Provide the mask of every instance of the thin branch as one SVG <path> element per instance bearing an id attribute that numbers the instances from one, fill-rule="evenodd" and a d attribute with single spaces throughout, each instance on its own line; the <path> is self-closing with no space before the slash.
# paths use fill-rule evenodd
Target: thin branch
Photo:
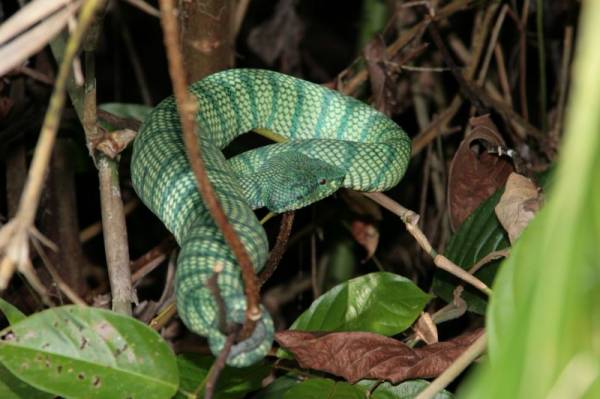
<path id="1" fill-rule="evenodd" d="M 259 281 L 259 286 L 263 286 L 266 281 L 272 276 L 280 262 L 287 248 L 288 239 L 289 239 L 294 219 L 295 211 L 283 213 L 279 233 L 276 239 L 276 243 L 271 251 L 263 270 L 258 277 Z"/>
<path id="2" fill-rule="evenodd" d="M 538 42 L 539 74 L 539 109 L 541 121 L 541 127 L 543 132 L 547 132 L 547 107 L 546 109 L 547 100 L 546 91 L 547 93 L 546 82 L 546 68 L 545 45 L 543 26 L 543 0 L 537 0 L 536 11 L 536 22 Z"/>
<path id="3" fill-rule="evenodd" d="M 151 16 L 158 18 L 160 18 L 160 11 L 154 7 L 143 0 L 124 0 L 128 3 Z"/>
<path id="4" fill-rule="evenodd" d="M 486 334 L 484 333 L 472 344 L 441 374 L 434 380 L 422 391 L 414 399 L 430 399 L 435 397 L 437 393 L 446 387 L 485 351 L 487 340 Z"/>
<path id="5" fill-rule="evenodd" d="M 478 289 L 489 296 L 492 292 L 484 283 L 455 264 L 444 256 L 439 254 L 434 250 L 429 241 L 422 231 L 418 226 L 419 215 L 410 210 L 405 208 L 382 193 L 362 193 L 366 196 L 398 216 L 404 222 L 408 232 L 413 236 L 421 248 L 429 255 L 433 258 L 433 262 L 437 267 L 446 271 Z"/>
<path id="6" fill-rule="evenodd" d="M 570 25 L 565 28 L 563 44 L 563 53 L 561 62 L 559 96 L 557 106 L 557 113 L 555 123 L 551 133 L 554 139 L 558 141 L 562 127 L 566 100 L 567 89 L 569 80 L 570 62 L 572 54 L 573 42 L 573 26 Z"/>
<path id="7" fill-rule="evenodd" d="M 240 338 L 244 339 L 250 335 L 261 316 L 261 311 L 259 305 L 259 293 L 257 279 L 250 259 L 245 249 L 223 211 L 204 167 L 203 157 L 198 144 L 197 129 L 195 118 L 197 111 L 197 104 L 192 96 L 187 91 L 186 75 L 179 40 L 179 31 L 176 8 L 173 0 L 160 0 L 161 20 L 163 27 L 165 45 L 167 52 L 170 73 L 177 105 L 179 111 L 184 140 L 189 161 L 194 174 L 199 191 L 206 206 L 218 227 L 222 232 L 227 243 L 231 249 L 241 269 L 247 302 L 246 319 Z"/>
<path id="8" fill-rule="evenodd" d="M 227 358 L 233 345 L 237 340 L 240 333 L 240 329 L 234 327 L 234 331 L 228 335 L 222 350 L 211 367 L 205 381 L 205 399 L 212 399 L 213 397 L 216 384 L 221 373 L 225 366 Z M 199 389 L 203 386 L 201 385 Z"/>

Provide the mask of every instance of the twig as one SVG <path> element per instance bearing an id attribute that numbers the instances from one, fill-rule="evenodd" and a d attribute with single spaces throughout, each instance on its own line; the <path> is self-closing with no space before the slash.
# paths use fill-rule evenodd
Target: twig
<path id="1" fill-rule="evenodd" d="M 222 350 L 211 367 L 205 381 L 205 399 L 212 399 L 213 397 L 217 382 L 220 374 L 225 367 L 225 363 L 233 345 L 237 340 L 240 333 L 240 329 L 234 326 L 234 331 L 228 335 Z M 198 388 L 201 389 L 202 385 Z"/>
<path id="2" fill-rule="evenodd" d="M 564 33 L 563 48 L 563 54 L 561 64 L 559 94 L 556 119 L 551 133 L 554 139 L 558 141 L 562 127 L 566 99 L 567 89 L 569 81 L 570 62 L 573 44 L 573 26 L 567 26 Z"/>
<path id="3" fill-rule="evenodd" d="M 485 265 L 490 262 L 498 259 L 507 257 L 510 253 L 510 249 L 506 248 L 499 250 L 493 251 L 489 253 L 481 259 L 468 269 L 468 273 L 474 274 Z"/>
<path id="4" fill-rule="evenodd" d="M 511 92 L 510 84 L 508 79 L 508 75 L 506 69 L 502 47 L 498 43 L 493 50 L 495 55 L 498 72 L 498 79 L 504 95 L 504 99 L 507 104 L 512 107 L 513 103 Z"/>
<path id="5" fill-rule="evenodd" d="M 271 251 L 263 269 L 258 277 L 260 287 L 262 287 L 267 280 L 272 276 L 280 262 L 287 248 L 288 239 L 289 239 L 294 219 L 295 211 L 283 213 L 279 233 L 276 239 L 276 243 Z"/>
<path id="6" fill-rule="evenodd" d="M 430 20 L 427 19 L 420 22 L 414 26 L 402 32 L 394 42 L 385 49 L 390 58 L 403 48 L 426 27 Z M 472 0 L 455 0 L 436 12 L 436 19 L 439 20 L 444 19 L 449 17 L 453 14 L 468 7 Z M 368 79 L 368 71 L 364 68 L 362 68 L 346 83 L 341 91 L 345 94 L 352 94 Z M 341 76 L 348 71 L 344 71 L 338 76 Z"/>
<path id="7" fill-rule="evenodd" d="M 477 110 L 478 114 L 483 114 L 487 112 L 487 109 L 480 99 L 472 89 L 471 85 L 468 85 L 462 73 L 456 65 L 447 47 L 444 43 L 441 37 L 435 20 L 432 20 L 428 27 L 429 32 L 434 42 L 440 51 L 444 60 L 450 69 L 453 75 L 457 81 L 463 93 Z"/>
<path id="8" fill-rule="evenodd" d="M 483 60 L 481 69 L 480 69 L 477 81 L 478 85 L 482 85 L 484 83 L 491 60 L 492 55 L 498 39 L 499 34 L 501 29 L 507 12 L 509 7 L 508 5 L 504 5 L 501 10 L 498 16 L 491 33 L 489 42 L 487 50 Z"/>
<path id="9" fill-rule="evenodd" d="M 250 0 L 238 0 L 238 4 L 236 5 L 233 18 L 232 29 L 232 40 L 235 40 L 240 30 L 248 8 Z"/>
<path id="10" fill-rule="evenodd" d="M 45 17 L 43 13 L 38 15 L 36 8 L 40 3 L 39 1 L 31 3 L 27 7 L 22 9 L 12 18 L 4 24 L 0 30 L 0 43 L 4 42 L 20 31 L 14 32 L 13 26 L 11 22 L 15 21 L 14 28 L 24 29 L 30 26 L 26 23 L 30 24 L 40 22 L 40 23 L 13 39 L 0 46 L 0 59 L 2 59 L 2 64 L 0 64 L 0 76 L 4 75 L 13 68 L 17 67 L 29 57 L 43 48 L 48 42 L 53 37 L 64 28 L 68 21 L 75 13 L 82 1 L 80 1 L 65 5 L 63 9 L 56 12 Z M 23 13 L 29 13 L 31 10 L 34 14 L 32 18 L 27 17 L 23 26 L 21 19 Z M 57 1 L 55 5 L 64 6 Z M 41 3 L 50 3 L 46 0 Z"/>
<path id="11" fill-rule="evenodd" d="M 487 295 L 491 295 L 491 290 L 485 284 L 475 277 L 452 262 L 444 256 L 439 254 L 434 250 L 429 241 L 422 231 L 418 226 L 419 215 L 410 210 L 405 208 L 382 193 L 362 193 L 367 197 L 371 199 L 398 216 L 404 222 L 408 232 L 413 236 L 421 248 L 429 255 L 433 258 L 433 262 L 437 267 L 446 271 L 478 289 Z"/>
<path id="12" fill-rule="evenodd" d="M 548 123 L 547 120 L 547 111 L 546 106 L 547 102 L 546 91 L 547 91 L 546 84 L 546 69 L 545 44 L 543 28 L 543 0 L 537 0 L 536 15 L 536 22 L 538 42 L 539 74 L 539 109 L 541 121 L 541 127 L 543 132 L 547 132 Z"/>
<path id="13" fill-rule="evenodd" d="M 23 270 L 27 267 L 29 253 L 28 234 L 33 225 L 46 172 L 52 152 L 65 101 L 65 87 L 71 71 L 71 66 L 86 32 L 92 23 L 95 13 L 104 4 L 104 0 L 90 0 L 83 6 L 77 26 L 66 45 L 64 57 L 59 69 L 56 82 L 44 120 L 29 171 L 27 181 L 20 202 L 16 216 L 0 230 L 0 248 L 4 256 L 0 264 L 0 289 L 5 289 L 15 269 Z"/>
<path id="14" fill-rule="evenodd" d="M 83 244 L 89 241 L 97 235 L 101 233 L 103 229 L 102 226 L 102 220 L 88 226 L 81 230 L 79 234 L 79 239 Z M 130 214 L 133 210 L 135 210 L 140 203 L 138 199 L 132 199 L 124 205 L 124 212 L 126 216 Z"/>
<path id="15" fill-rule="evenodd" d="M 33 239 L 32 242 L 42 261 L 44 265 L 50 274 L 56 285 L 65 296 L 74 304 L 82 306 L 87 306 L 87 304 L 62 278 L 56 269 L 52 264 L 48 258 L 44 250 L 37 240 Z"/>
<path id="16" fill-rule="evenodd" d="M 187 91 L 186 75 L 179 43 L 179 31 L 174 0 L 160 0 L 161 18 L 164 34 L 164 40 L 169 63 L 169 69 L 181 122 L 184 140 L 189 161 L 194 174 L 199 191 L 206 206 L 231 249 L 241 269 L 247 303 L 246 320 L 239 338 L 244 339 L 250 335 L 261 315 L 259 304 L 259 293 L 257 279 L 253 269 L 251 261 L 245 249 L 228 220 L 217 198 L 204 167 L 203 159 L 196 134 L 197 128 L 195 118 L 197 110 L 197 105 L 194 99 Z"/>
<path id="17" fill-rule="evenodd" d="M 485 351 L 487 340 L 486 334 L 484 333 L 472 344 L 441 374 L 434 380 L 422 391 L 414 399 L 432 399 L 440 391 L 446 387 L 470 365 L 474 361 Z"/>
<path id="18" fill-rule="evenodd" d="M 130 268 L 133 274 L 131 280 L 135 283 L 153 270 L 165 260 L 168 254 L 172 252 L 176 245 L 174 238 L 171 236 L 164 240 L 158 245 L 131 263 Z"/>
<path id="19" fill-rule="evenodd" d="M 224 334 L 228 333 L 226 306 L 218 285 L 218 278 L 224 267 L 223 263 L 217 262 L 213 268 L 213 273 L 210 278 L 206 281 L 206 285 L 211 292 L 215 301 L 217 306 L 218 324 L 219 330 Z"/>
<path id="20" fill-rule="evenodd" d="M 159 18 L 160 18 L 160 11 L 143 0 L 124 0 L 128 3 L 142 11 L 154 17 Z"/>

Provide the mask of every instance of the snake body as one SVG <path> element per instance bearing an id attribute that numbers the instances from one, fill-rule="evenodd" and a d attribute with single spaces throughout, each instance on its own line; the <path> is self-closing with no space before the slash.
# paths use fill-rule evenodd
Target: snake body
<path id="1" fill-rule="evenodd" d="M 207 172 L 222 206 L 258 271 L 266 261 L 268 250 L 267 236 L 252 210 L 263 206 L 277 213 L 300 208 L 327 196 L 342 187 L 363 191 L 383 191 L 397 184 L 405 172 L 410 156 L 410 140 L 400 127 L 384 115 L 359 101 L 318 85 L 275 72 L 249 69 L 233 69 L 211 75 L 191 85 L 189 90 L 198 102 L 199 141 Z M 207 338 L 212 352 L 218 355 L 227 338 L 219 331 L 217 304 L 206 284 L 217 264 L 223 267 L 217 279 L 229 322 L 243 323 L 246 304 L 239 269 L 233 255 L 199 195 L 186 156 L 175 100 L 171 96 L 159 104 L 145 121 L 134 143 L 131 170 L 134 188 L 142 200 L 163 222 L 174 235 L 181 248 L 178 258 L 175 284 L 178 313 L 188 329 Z M 263 358 L 272 345 L 273 323 L 265 309 L 251 337 L 234 345 L 227 360 L 229 366 L 248 366 Z M 227 160 L 221 151 L 236 137 L 255 128 L 266 128 L 287 138 L 286 142 L 270 145 L 246 152 Z"/>

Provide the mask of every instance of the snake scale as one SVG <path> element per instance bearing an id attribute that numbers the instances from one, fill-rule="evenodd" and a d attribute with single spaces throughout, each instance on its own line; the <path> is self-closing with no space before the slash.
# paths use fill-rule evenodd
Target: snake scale
<path id="1" fill-rule="evenodd" d="M 264 265 L 268 254 L 268 239 L 252 209 L 263 207 L 277 213 L 301 208 L 330 195 L 342 187 L 363 191 L 381 191 L 393 187 L 402 178 L 410 158 L 410 139 L 398 125 L 381 113 L 359 101 L 313 83 L 271 71 L 251 69 L 231 69 L 211 75 L 191 85 L 189 89 L 198 102 L 197 120 L 200 133 L 200 145 L 208 175 L 225 212 L 247 251 L 257 271 Z M 206 284 L 216 263 L 223 267 L 217 281 L 225 304 L 228 322 L 243 323 L 246 305 L 240 272 L 234 257 L 202 201 L 187 160 L 175 100 L 171 96 L 155 107 L 144 123 L 134 143 L 131 168 L 133 186 L 145 205 L 157 215 L 174 235 L 181 248 L 178 258 L 175 285 L 178 312 L 185 325 L 197 334 L 207 337 L 211 351 L 218 355 L 227 338 L 219 331 L 217 304 Z M 250 365 L 262 359 L 271 347 L 274 329 L 271 316 L 262 308 L 262 315 L 251 337 L 234 345 L 227 360 L 228 365 L 241 367 Z M 238 136 L 255 128 L 266 128 L 287 138 L 286 142 L 269 145 L 226 159 L 221 150 Z"/>

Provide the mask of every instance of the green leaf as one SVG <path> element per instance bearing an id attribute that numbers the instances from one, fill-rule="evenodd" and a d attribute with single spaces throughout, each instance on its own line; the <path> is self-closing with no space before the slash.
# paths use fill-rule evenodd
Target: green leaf
<path id="1" fill-rule="evenodd" d="M 316 378 L 314 379 L 310 379 L 294 386 L 285 393 L 282 399 L 320 399 L 324 398 L 331 399 L 364 399 L 366 391 L 361 387 L 349 384 L 345 382 L 339 382 L 329 379 Z"/>
<path id="2" fill-rule="evenodd" d="M 225 367 L 220 376 L 214 395 L 214 399 L 231 399 L 242 398 L 249 392 L 255 391 L 261 387 L 262 380 L 270 373 L 271 369 L 264 361 L 249 367 L 239 368 Z M 177 356 L 177 363 L 179 368 L 180 378 L 180 386 L 176 398 L 194 398 L 194 394 L 199 387 L 203 387 L 199 391 L 196 397 L 201 398 L 204 396 L 204 387 L 209 370 L 213 363 L 215 358 L 211 356 L 204 356 L 196 354 L 184 354 Z"/>
<path id="3" fill-rule="evenodd" d="M 463 269 L 467 270 L 491 252 L 503 249 L 510 246 L 507 234 L 497 219 L 494 209 L 503 193 L 503 187 L 487 199 L 468 217 L 449 241 L 445 252 L 445 256 Z M 439 269 L 435 272 L 432 287 L 433 293 L 447 302 L 452 302 L 454 289 L 459 285 L 463 284 L 465 288 L 461 297 L 466 301 L 468 310 L 478 314 L 485 314 L 487 305 L 487 298 L 482 292 L 469 285 L 464 285 L 459 279 L 444 271 Z M 474 274 L 487 285 L 491 286 L 498 270 L 501 260 L 496 260 L 487 264 Z M 537 177 L 536 182 L 546 190 L 551 186 L 551 170 Z"/>
<path id="4" fill-rule="evenodd" d="M 290 374 L 286 374 L 276 379 L 264 389 L 262 390 L 253 397 L 253 399 L 279 399 L 283 397 L 286 392 L 294 386 L 300 383 L 302 381 L 294 376 Z"/>
<path id="5" fill-rule="evenodd" d="M 600 350 L 598 344 L 600 333 L 600 266 L 598 246 L 600 239 L 600 121 L 600 54 L 597 42 L 600 35 L 600 2 L 590 1 L 582 4 L 576 57 L 573 63 L 573 84 L 567 113 L 565 140 L 561 148 L 561 157 L 547 204 L 523 233 L 514 247 L 510 257 L 504 262 L 494 285 L 486 321 L 489 338 L 489 362 L 477 375 L 460 397 L 471 398 L 600 398 Z"/>
<path id="6" fill-rule="evenodd" d="M 53 398 L 55 395 L 40 391 L 20 380 L 16 377 L 4 366 L 0 365 L 0 398 L 5 399 L 46 399 Z"/>
<path id="7" fill-rule="evenodd" d="M 155 331 L 135 319 L 101 309 L 71 305 L 49 309 L 35 314 L 7 328 L 0 343 L 0 360 L 14 375 L 37 388 L 65 397 L 111 398 L 119 397 L 144 398 L 171 398 L 177 390 L 178 376 L 175 357 L 167 344 Z"/>
<path id="8" fill-rule="evenodd" d="M 413 399 L 430 384 L 424 380 L 417 379 L 403 382 L 397 385 L 393 385 L 387 382 L 382 383 L 372 392 L 371 399 Z M 443 390 L 435 395 L 432 399 L 451 399 L 454 397 L 449 391 Z M 362 380 L 356 383 L 369 389 L 378 381 L 368 380 Z"/>
<path id="9" fill-rule="evenodd" d="M 395 274 L 384 272 L 376 272 L 352 279 L 333 288 L 317 299 L 293 324 L 290 329 L 309 331 L 359 331 L 372 332 L 388 336 L 396 335 L 409 327 L 416 319 L 431 297 L 418 288 L 413 282 L 406 278 Z"/>
<path id="10" fill-rule="evenodd" d="M 14 306 L 0 297 L 0 310 L 8 320 L 9 324 L 14 324 L 26 318 L 27 316 Z"/>

